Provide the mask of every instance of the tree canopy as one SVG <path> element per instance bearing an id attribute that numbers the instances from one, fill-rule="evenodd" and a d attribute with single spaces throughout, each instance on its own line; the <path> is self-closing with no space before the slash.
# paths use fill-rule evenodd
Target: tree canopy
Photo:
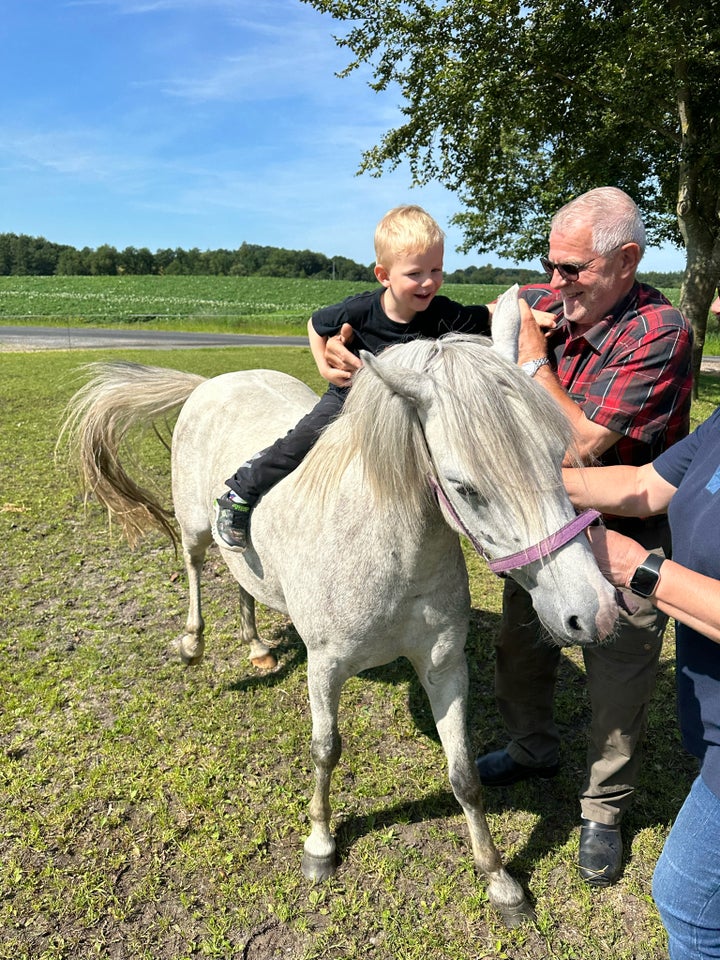
<path id="1" fill-rule="evenodd" d="M 680 304 L 695 326 L 698 368 L 708 309 L 720 272 L 720 95 L 720 0 L 502 0 L 350 0 L 302 0 L 347 25 L 336 41 L 351 53 L 345 74 L 362 64 L 370 65 L 375 91 L 399 91 L 403 121 L 363 154 L 361 169 L 376 175 L 406 160 L 418 185 L 435 179 L 456 193 L 461 207 L 454 221 L 464 229 L 465 250 L 491 251 L 520 260 L 540 254 L 546 248 L 550 217 L 562 204 L 594 186 L 615 185 L 627 191 L 641 207 L 652 244 L 670 240 L 686 248 L 686 268 Z"/>
<path id="2" fill-rule="evenodd" d="M 276 277 L 353 280 L 374 282 L 372 267 L 359 264 L 345 257 L 337 256 L 332 258 L 306 250 L 300 251 L 243 243 L 237 250 L 161 249 L 153 253 L 146 247 L 129 247 L 119 250 L 106 243 L 94 249 L 87 247 L 81 249 L 22 234 L 0 233 L 0 275 L 69 275 L 102 276 L 159 274 L 237 276 L 272 276 Z"/>

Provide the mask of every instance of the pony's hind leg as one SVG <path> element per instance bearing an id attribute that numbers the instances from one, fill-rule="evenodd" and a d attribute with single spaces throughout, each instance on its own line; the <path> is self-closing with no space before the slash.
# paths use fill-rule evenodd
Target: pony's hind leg
<path id="1" fill-rule="evenodd" d="M 476 868 L 487 877 L 487 891 L 490 902 L 510 928 L 517 927 L 526 919 L 533 919 L 534 913 L 521 886 L 504 868 L 500 855 L 491 837 L 484 810 L 480 780 L 470 748 L 466 725 L 468 680 L 465 656 L 462 652 L 451 661 L 446 658 L 440 667 L 432 665 L 430 656 L 424 664 L 414 663 L 419 677 L 429 697 L 438 732 L 447 758 L 450 782 L 454 793 L 464 812 L 468 826 Z"/>
<path id="2" fill-rule="evenodd" d="M 187 665 L 195 665 L 201 662 L 204 654 L 204 619 L 202 615 L 201 590 L 201 578 L 207 547 L 211 541 L 207 537 L 192 538 L 184 533 L 183 538 L 183 557 L 188 578 L 188 595 L 189 603 L 184 635 L 177 641 L 177 647 L 182 661 Z M 249 647 L 249 657 L 255 667 L 264 671 L 273 670 L 277 665 L 277 660 L 271 649 L 260 640 L 256 627 L 254 598 L 239 584 L 239 603 L 240 637 Z"/>
<path id="3" fill-rule="evenodd" d="M 255 599 L 239 584 L 239 610 L 241 639 L 250 646 L 249 656 L 252 664 L 258 669 L 264 671 L 274 670 L 277 666 L 277 659 L 271 649 L 258 637 L 255 614 Z"/>
<path id="4" fill-rule="evenodd" d="M 199 540 L 192 540 L 183 532 L 182 543 L 183 557 L 188 579 L 188 611 L 184 634 L 177 642 L 177 648 L 182 661 L 187 665 L 196 665 L 202 660 L 204 653 L 204 623 L 201 606 L 201 575 L 208 544 Z"/>

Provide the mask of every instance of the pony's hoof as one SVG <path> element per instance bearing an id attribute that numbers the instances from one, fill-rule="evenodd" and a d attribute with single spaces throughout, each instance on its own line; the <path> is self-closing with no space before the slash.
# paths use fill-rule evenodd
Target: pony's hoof
<path id="1" fill-rule="evenodd" d="M 516 929 L 528 922 L 534 923 L 536 918 L 534 910 L 526 898 L 517 905 L 494 905 L 508 929 Z"/>
<path id="2" fill-rule="evenodd" d="M 331 878 L 335 873 L 336 867 L 334 855 L 319 857 L 304 851 L 301 866 L 302 872 L 305 878 L 315 883 L 323 882 Z"/>
<path id="3" fill-rule="evenodd" d="M 202 661 L 204 654 L 204 642 L 196 640 L 198 639 L 190 635 L 185 635 L 174 642 L 173 647 L 182 661 L 187 666 L 193 666 L 198 664 Z"/>
<path id="4" fill-rule="evenodd" d="M 252 665 L 257 669 L 264 672 L 269 672 L 275 670 L 278 664 L 277 658 L 273 654 L 269 653 L 262 656 L 251 658 Z"/>

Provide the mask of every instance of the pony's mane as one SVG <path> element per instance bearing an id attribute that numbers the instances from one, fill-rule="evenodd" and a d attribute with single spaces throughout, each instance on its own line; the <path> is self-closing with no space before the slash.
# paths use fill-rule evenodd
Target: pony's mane
<path id="1" fill-rule="evenodd" d="M 433 385 L 446 435 L 469 474 L 461 479 L 486 499 L 497 498 L 499 490 L 511 517 L 531 531 L 542 528 L 542 501 L 549 484 L 559 483 L 558 464 L 571 442 L 571 429 L 565 416 L 548 394 L 517 367 L 488 347 L 486 338 L 453 333 L 438 340 L 417 340 L 388 348 L 377 360 L 380 364 L 394 364 L 419 372 Z M 356 374 L 342 413 L 324 432 L 302 466 L 302 481 L 324 496 L 337 487 L 343 474 L 354 462 L 360 466 L 366 489 L 377 503 L 387 503 L 403 514 L 404 522 L 416 524 L 426 507 L 430 495 L 427 477 L 431 467 L 417 409 L 411 400 L 391 390 L 378 375 L 365 366 Z"/>

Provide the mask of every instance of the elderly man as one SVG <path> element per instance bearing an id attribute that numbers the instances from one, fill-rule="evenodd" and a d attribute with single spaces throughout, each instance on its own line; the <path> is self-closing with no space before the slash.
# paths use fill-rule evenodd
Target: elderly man
<path id="1" fill-rule="evenodd" d="M 552 220 L 548 256 L 541 259 L 549 283 L 524 287 L 520 293 L 535 315 L 525 307 L 518 362 L 555 398 L 574 426 L 575 455 L 587 463 L 643 465 L 688 433 L 691 396 L 691 327 L 662 294 L 635 279 L 645 244 L 644 224 L 633 200 L 621 190 L 607 186 L 589 191 L 563 207 Z M 618 879 L 622 865 L 621 818 L 630 804 L 637 780 L 640 750 L 667 618 L 648 601 L 640 601 L 637 611 L 623 614 L 614 643 L 583 651 L 592 713 L 586 776 L 581 788 L 580 873 L 588 883 L 602 887 Z M 526 779 L 554 777 L 559 771 L 560 735 L 553 718 L 554 689 L 560 657 L 559 648 L 545 642 L 528 594 L 509 578 L 504 583 L 502 627 L 496 642 L 496 698 L 511 739 L 506 747 L 477 759 L 481 780 L 486 786 L 507 786 Z M 634 538 L 650 551 L 670 553 L 670 539 L 666 516 L 638 519 L 606 517 L 607 525 Z M 327 361 L 335 367 L 346 365 L 341 340 L 328 343 Z"/>

